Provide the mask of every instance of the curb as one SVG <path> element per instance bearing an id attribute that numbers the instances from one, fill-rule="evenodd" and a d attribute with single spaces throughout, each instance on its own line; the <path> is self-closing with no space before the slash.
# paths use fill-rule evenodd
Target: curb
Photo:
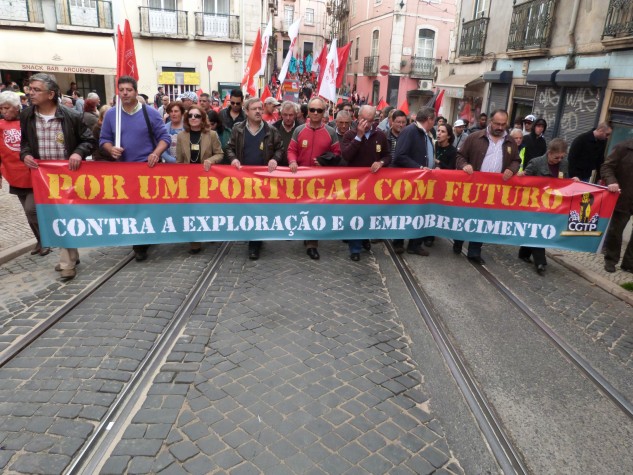
<path id="1" fill-rule="evenodd" d="M 33 238 L 16 245 L 6 249 L 0 251 L 0 265 L 4 264 L 9 261 L 19 256 L 32 249 L 36 244 L 37 240 Z"/>
<path id="2" fill-rule="evenodd" d="M 625 290 L 618 285 L 612 282 L 598 274 L 581 266 L 559 254 L 553 254 L 547 251 L 547 256 L 558 263 L 571 270 L 591 283 L 601 288 L 616 297 L 633 306 L 633 292 L 629 292 Z"/>

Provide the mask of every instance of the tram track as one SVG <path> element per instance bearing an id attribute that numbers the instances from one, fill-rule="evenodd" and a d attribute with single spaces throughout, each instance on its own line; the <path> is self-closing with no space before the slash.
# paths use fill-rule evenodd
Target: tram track
<path id="1" fill-rule="evenodd" d="M 420 285 L 414 273 L 403 258 L 397 255 L 389 242 L 385 241 L 388 252 L 397 272 L 404 282 L 408 292 L 427 326 L 464 398 L 501 469 L 505 473 L 531 473 L 525 460 L 481 386 L 459 348 L 453 341 L 430 297 Z M 633 405 L 587 360 L 577 352 L 541 318 L 530 309 L 515 293 L 484 266 L 471 263 L 472 267 L 515 309 L 544 335 L 549 343 L 573 366 L 608 400 L 629 419 L 633 419 Z"/>

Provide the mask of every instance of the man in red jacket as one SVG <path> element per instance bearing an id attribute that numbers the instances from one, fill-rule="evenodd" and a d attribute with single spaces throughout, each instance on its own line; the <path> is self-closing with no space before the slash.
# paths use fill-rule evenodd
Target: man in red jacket
<path id="1" fill-rule="evenodd" d="M 296 173 L 299 166 L 311 167 L 319 166 L 317 158 L 328 151 L 340 156 L 340 145 L 335 131 L 325 123 L 324 116 L 326 108 L 325 102 L 318 97 L 312 99 L 308 104 L 308 121 L 295 129 L 287 153 L 289 167 L 292 173 Z M 318 241 L 309 240 L 305 242 L 308 256 L 312 259 L 319 259 L 318 246 Z"/>

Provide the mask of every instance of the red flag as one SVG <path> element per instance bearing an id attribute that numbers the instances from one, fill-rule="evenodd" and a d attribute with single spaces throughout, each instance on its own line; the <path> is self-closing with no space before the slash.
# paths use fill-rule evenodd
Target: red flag
<path id="1" fill-rule="evenodd" d="M 133 38 L 128 19 L 125 20 L 123 35 L 121 34 L 119 26 L 117 33 L 118 46 L 117 51 L 117 78 L 123 76 L 132 76 L 137 82 L 139 78 L 134 45 Z"/>
<path id="2" fill-rule="evenodd" d="M 279 101 L 282 101 L 282 87 L 280 86 L 277 91 L 276 95 L 276 99 Z"/>
<path id="3" fill-rule="evenodd" d="M 261 67 L 261 29 L 259 29 L 255 41 L 252 47 L 251 51 L 241 84 L 242 89 L 246 85 L 248 94 L 254 97 L 257 95 L 257 91 L 255 87 L 254 77 L 259 71 Z"/>
<path id="4" fill-rule="evenodd" d="M 405 113 L 408 117 L 409 115 L 409 110 L 408 101 L 405 99 L 399 107 L 398 109 Z"/>
<path id="5" fill-rule="evenodd" d="M 200 98 L 201 94 L 203 94 L 203 91 L 200 87 L 196 92 L 197 97 Z"/>
<path id="6" fill-rule="evenodd" d="M 338 57 L 338 69 L 336 81 L 336 87 L 338 88 L 342 86 L 344 79 L 345 71 L 347 63 L 351 48 L 352 42 L 351 42 L 346 45 L 337 49 Z"/>
<path id="7" fill-rule="evenodd" d="M 261 102 L 265 101 L 265 99 L 272 96 L 271 92 L 268 86 L 266 85 L 260 98 L 263 101 Z"/>
<path id="8" fill-rule="evenodd" d="M 442 103 L 445 90 L 443 88 L 438 95 L 435 101 L 434 107 L 437 115 L 438 113 L 439 115 L 439 110 L 441 106 Z"/>
<path id="9" fill-rule="evenodd" d="M 325 72 L 327 61 L 328 48 L 324 45 L 319 56 L 316 60 L 319 66 L 319 69 L 318 84 L 320 84 L 322 80 L 323 76 Z"/>
<path id="10" fill-rule="evenodd" d="M 381 97 L 379 102 L 377 106 L 377 110 L 380 111 L 389 106 L 389 104 Z"/>

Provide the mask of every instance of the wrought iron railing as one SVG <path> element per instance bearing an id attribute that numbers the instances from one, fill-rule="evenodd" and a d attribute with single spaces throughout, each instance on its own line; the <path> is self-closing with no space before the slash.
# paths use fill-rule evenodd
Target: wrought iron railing
<path id="1" fill-rule="evenodd" d="M 549 47 L 550 40 L 551 26 L 553 22 L 555 0 L 532 0 L 513 7 L 513 12 L 511 20 L 507 48 L 509 50 L 521 50 L 535 48 L 544 48 Z"/>
<path id="2" fill-rule="evenodd" d="M 235 15 L 215 14 L 195 12 L 195 34 L 197 37 L 234 39 L 240 39 L 240 34 L 239 23 L 240 17 Z"/>
<path id="3" fill-rule="evenodd" d="M 489 18 L 485 18 L 485 17 L 466 22 L 463 22 L 461 31 L 459 53 L 460 56 L 483 56 L 487 33 L 487 29 Z"/>
<path id="4" fill-rule="evenodd" d="M 42 3 L 41 0 L 16 0 L 9 2 L 0 2 L 0 21 L 15 21 L 31 23 L 43 23 Z"/>
<path id="5" fill-rule="evenodd" d="M 378 72 L 378 68 L 379 56 L 368 56 L 364 58 L 363 74 L 367 76 L 377 76 Z"/>
<path id="6" fill-rule="evenodd" d="M 608 36 L 616 38 L 621 37 L 633 36 L 633 0 L 610 0 L 603 32 L 602 37 Z"/>
<path id="7" fill-rule="evenodd" d="M 145 7 L 139 7 L 140 23 L 140 28 L 141 34 L 150 35 L 158 35 L 165 36 L 169 35 L 178 36 L 185 36 L 188 34 L 187 11 L 164 9 Z"/>
<path id="8" fill-rule="evenodd" d="M 411 76 L 415 78 L 429 79 L 434 77 L 433 76 L 436 61 L 435 58 L 423 57 L 415 57 L 415 56 L 411 58 Z"/>
<path id="9" fill-rule="evenodd" d="M 82 2 L 78 2 L 70 0 L 56 0 L 56 4 L 57 24 L 63 25 L 98 28 L 113 29 L 112 10 L 112 5 L 111 1 L 97 0 L 93 0 Z"/>

